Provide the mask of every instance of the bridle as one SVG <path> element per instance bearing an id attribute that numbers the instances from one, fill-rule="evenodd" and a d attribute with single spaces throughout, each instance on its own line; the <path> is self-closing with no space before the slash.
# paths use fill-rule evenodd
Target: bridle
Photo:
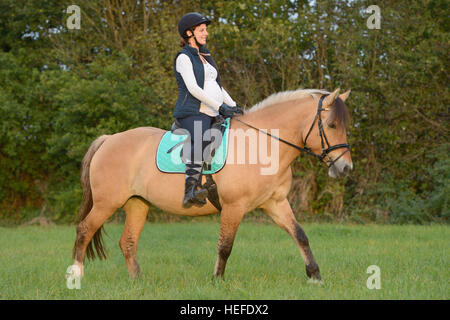
<path id="1" fill-rule="evenodd" d="M 322 104 L 324 99 L 327 95 L 322 95 L 319 101 L 318 106 L 318 110 L 315 118 L 309 130 L 303 143 L 305 147 L 304 150 L 308 153 L 316 157 L 321 161 L 322 161 L 327 157 L 329 153 L 337 149 L 343 148 L 347 149 L 333 160 L 327 162 L 328 167 L 330 167 L 346 153 L 350 151 L 350 147 L 349 144 L 338 144 L 331 147 L 329 143 L 324 130 L 321 115 L 321 111 L 325 111 L 328 109 L 322 108 Z M 322 155 L 318 155 L 312 152 L 310 148 L 306 147 L 306 143 L 309 136 L 313 128 L 316 121 L 318 122 L 319 133 L 321 140 Z M 325 149 L 325 142 L 327 147 Z"/>
<path id="2" fill-rule="evenodd" d="M 334 160 L 326 161 L 326 165 L 329 167 L 333 166 L 337 160 L 338 160 L 345 154 L 351 150 L 349 144 L 338 144 L 331 147 L 329 143 L 324 130 L 321 115 L 321 111 L 329 111 L 325 108 L 322 108 L 323 100 L 328 95 L 322 95 L 319 100 L 317 113 L 311 126 L 303 142 L 304 148 L 300 147 L 283 139 L 273 135 L 265 131 L 255 127 L 247 123 L 236 118 L 233 119 L 242 123 L 267 135 L 284 143 L 300 151 L 306 152 L 306 153 L 315 157 L 322 161 L 329 155 L 329 153 L 337 149 L 344 148 L 347 149 L 343 152 L 336 158 Z M 319 133 L 321 140 L 321 144 L 322 152 L 320 155 L 313 152 L 310 148 L 306 146 L 307 140 L 317 120 L 318 123 Z"/>

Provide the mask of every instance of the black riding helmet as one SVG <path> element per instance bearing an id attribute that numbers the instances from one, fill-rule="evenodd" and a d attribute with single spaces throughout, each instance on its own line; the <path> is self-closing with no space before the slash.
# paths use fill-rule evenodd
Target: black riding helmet
<path id="1" fill-rule="evenodd" d="M 203 23 L 207 24 L 208 26 L 211 22 L 211 21 L 199 13 L 195 12 L 192 12 L 185 14 L 179 21 L 178 25 L 178 29 L 179 33 L 182 38 L 190 38 L 186 35 L 186 31 L 190 29 L 193 34 L 193 28 Z"/>

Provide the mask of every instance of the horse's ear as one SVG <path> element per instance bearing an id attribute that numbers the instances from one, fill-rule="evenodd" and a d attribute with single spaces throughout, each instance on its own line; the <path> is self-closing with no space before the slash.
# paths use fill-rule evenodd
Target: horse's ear
<path id="1" fill-rule="evenodd" d="M 340 89 L 338 88 L 333 92 L 331 93 L 324 99 L 323 104 L 325 106 L 330 106 L 334 104 L 334 100 L 335 101 L 339 94 Z"/>
<path id="2" fill-rule="evenodd" d="M 351 91 L 351 89 L 350 89 L 344 93 L 340 95 L 339 96 L 340 99 L 345 102 L 345 101 L 348 97 Z"/>

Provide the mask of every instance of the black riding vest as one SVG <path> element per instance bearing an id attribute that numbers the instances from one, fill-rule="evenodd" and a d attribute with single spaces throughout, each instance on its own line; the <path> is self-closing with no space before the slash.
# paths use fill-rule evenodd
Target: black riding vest
<path id="1" fill-rule="evenodd" d="M 203 89 L 204 85 L 204 66 L 199 56 L 198 50 L 186 44 L 183 49 L 176 54 L 174 61 L 174 72 L 178 87 L 178 97 L 173 114 L 174 118 L 181 118 L 192 115 L 198 115 L 200 107 L 201 101 L 194 97 L 188 90 L 180 73 L 176 71 L 176 60 L 179 54 L 183 53 L 187 55 L 191 60 L 196 81 L 199 87 Z M 215 62 L 210 55 L 206 56 L 202 56 L 217 70 L 217 77 L 216 81 L 222 89 L 220 77 L 217 66 Z M 207 54 L 210 52 L 204 47 L 200 47 L 200 52 Z"/>

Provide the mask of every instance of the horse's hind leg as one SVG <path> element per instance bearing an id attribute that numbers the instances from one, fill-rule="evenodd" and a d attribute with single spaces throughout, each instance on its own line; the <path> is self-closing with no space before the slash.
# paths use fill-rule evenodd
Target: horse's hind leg
<path id="1" fill-rule="evenodd" d="M 320 272 L 309 245 L 308 238 L 303 230 L 296 220 L 289 203 L 287 199 L 285 199 L 279 202 L 270 201 L 263 206 L 264 211 L 275 221 L 275 223 L 289 233 L 299 247 L 302 257 L 305 263 L 307 276 L 313 280 L 321 280 Z"/>
<path id="2" fill-rule="evenodd" d="M 240 207 L 236 206 L 224 206 L 221 213 L 220 229 L 218 245 L 217 247 L 218 251 L 218 255 L 216 263 L 214 272 L 214 276 L 219 277 L 224 277 L 225 267 L 229 256 L 230 256 L 234 241 L 237 230 L 240 223 L 245 212 Z"/>
<path id="3" fill-rule="evenodd" d="M 116 209 L 112 207 L 105 207 L 99 204 L 94 204 L 94 205 L 87 215 L 77 226 L 77 232 L 74 249 L 74 265 L 78 266 L 82 277 L 84 273 L 84 263 L 86 254 L 87 252 L 88 258 L 95 259 L 94 247 L 96 250 L 99 258 L 106 258 L 106 254 L 104 250 L 102 237 L 100 229 L 107 219 L 113 215 Z M 94 243 L 90 243 L 92 239 Z"/>
<path id="4" fill-rule="evenodd" d="M 149 209 L 149 205 L 141 199 L 136 197 L 133 197 L 128 200 L 124 206 L 124 209 L 126 213 L 126 219 L 124 229 L 120 240 L 119 245 L 123 253 L 128 271 L 131 278 L 134 278 L 140 274 L 140 268 L 136 258 L 138 242 L 140 235 L 145 223 L 147 214 Z"/>

